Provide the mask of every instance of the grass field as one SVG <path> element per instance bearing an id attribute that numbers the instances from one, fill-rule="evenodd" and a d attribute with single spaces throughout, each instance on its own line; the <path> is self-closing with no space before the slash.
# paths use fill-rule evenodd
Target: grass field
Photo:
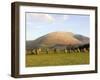
<path id="1" fill-rule="evenodd" d="M 40 53 L 39 55 L 27 54 L 26 55 L 26 67 L 34 67 L 38 66 L 36 67 L 41 66 L 57 66 L 60 65 L 58 66 L 63 65 L 76 65 L 85 64 L 89 64 L 89 53 L 62 53 L 64 52 L 60 53 L 62 52 L 57 53 L 53 53 L 53 52 L 49 54 L 41 53 L 43 54 Z"/>

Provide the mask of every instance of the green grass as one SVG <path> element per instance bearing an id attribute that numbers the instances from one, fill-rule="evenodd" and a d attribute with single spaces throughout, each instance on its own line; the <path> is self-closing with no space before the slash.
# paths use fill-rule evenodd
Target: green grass
<path id="1" fill-rule="evenodd" d="M 48 54 L 42 53 L 41 53 L 38 55 L 30 54 L 26 54 L 26 67 L 30 67 L 43 66 L 57 66 L 60 65 L 58 66 L 63 65 L 76 65 L 85 64 L 89 64 L 89 53 L 62 53 L 64 52 L 54 53 L 52 52 Z"/>

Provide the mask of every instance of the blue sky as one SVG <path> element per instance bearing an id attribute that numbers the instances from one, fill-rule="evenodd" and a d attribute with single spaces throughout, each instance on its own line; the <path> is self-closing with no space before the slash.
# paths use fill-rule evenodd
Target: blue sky
<path id="1" fill-rule="evenodd" d="M 89 37 L 90 20 L 90 16 L 88 15 L 82 15 L 66 14 L 58 14 L 42 13 L 26 13 L 26 40 L 34 40 L 48 33 L 54 32 L 58 31 L 71 32 L 75 34 L 78 34 L 83 35 Z"/>

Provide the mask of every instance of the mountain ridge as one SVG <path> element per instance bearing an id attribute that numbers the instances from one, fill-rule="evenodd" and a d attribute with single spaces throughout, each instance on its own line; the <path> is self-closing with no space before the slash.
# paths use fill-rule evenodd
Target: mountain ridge
<path id="1" fill-rule="evenodd" d="M 55 32 L 49 33 L 38 38 L 36 40 L 26 41 L 26 49 L 29 49 L 43 47 L 51 47 L 57 45 L 65 46 L 74 45 L 72 46 L 78 45 L 89 44 L 89 38 L 85 36 L 77 34 L 75 34 L 71 32 L 66 32 L 58 31 L 60 32 Z"/>

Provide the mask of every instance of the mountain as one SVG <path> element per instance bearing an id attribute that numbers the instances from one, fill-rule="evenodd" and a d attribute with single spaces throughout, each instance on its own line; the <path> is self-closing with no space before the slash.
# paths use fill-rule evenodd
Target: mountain
<path id="1" fill-rule="evenodd" d="M 89 38 L 82 35 L 78 35 L 71 32 L 51 32 L 53 33 L 49 33 L 43 36 L 42 36 L 39 38 L 35 40 L 30 41 L 26 41 L 26 49 L 29 49 L 43 47 L 50 47 L 48 48 L 54 47 L 55 48 L 56 47 L 65 48 L 65 47 L 70 45 L 74 46 L 79 45 L 89 44 Z"/>
<path id="2" fill-rule="evenodd" d="M 89 38 L 81 35 L 75 35 L 73 36 L 84 44 L 88 44 L 89 42 Z"/>

